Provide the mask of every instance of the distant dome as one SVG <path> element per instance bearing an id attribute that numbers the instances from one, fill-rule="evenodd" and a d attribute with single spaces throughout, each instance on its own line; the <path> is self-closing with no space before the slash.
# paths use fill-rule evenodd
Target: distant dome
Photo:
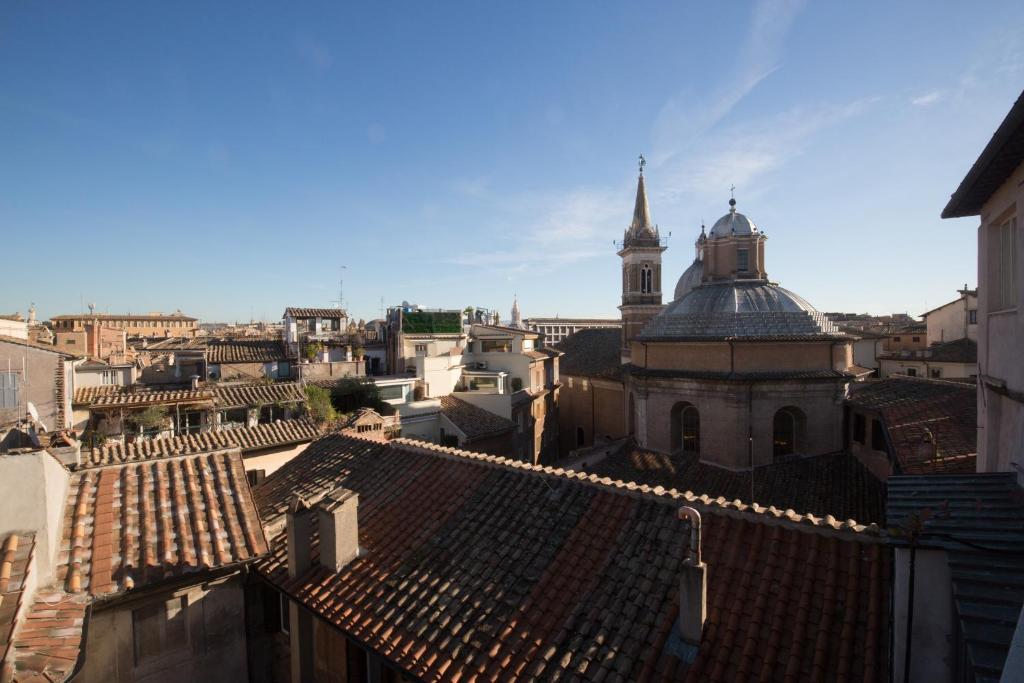
<path id="1" fill-rule="evenodd" d="M 732 281 L 697 286 L 669 305 L 646 325 L 638 338 L 645 339 L 714 339 L 752 337 L 791 337 L 796 336 L 827 337 L 840 337 L 844 336 L 830 319 L 796 294 L 777 285 L 763 281 L 750 282 Z"/>
<path id="2" fill-rule="evenodd" d="M 735 206 L 735 200 L 730 200 L 731 207 L 728 213 L 716 221 L 708 235 L 709 238 L 718 238 L 727 237 L 733 235 L 748 235 L 757 234 L 758 230 L 756 225 L 744 215 L 736 211 Z"/>
<path id="3" fill-rule="evenodd" d="M 703 261 L 697 258 L 683 273 L 680 277 L 675 288 L 673 301 L 678 300 L 688 293 L 693 289 L 701 284 L 703 269 Z"/>

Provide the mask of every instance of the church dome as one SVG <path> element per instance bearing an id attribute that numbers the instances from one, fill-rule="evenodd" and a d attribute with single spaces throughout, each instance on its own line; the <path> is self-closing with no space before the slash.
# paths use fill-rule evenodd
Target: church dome
<path id="1" fill-rule="evenodd" d="M 709 238 L 719 238 L 728 237 L 734 235 L 756 235 L 758 232 L 757 226 L 748 218 L 744 215 L 737 212 L 735 207 L 736 203 L 735 199 L 730 199 L 730 209 L 728 213 L 716 221 L 708 235 Z"/>
<path id="2" fill-rule="evenodd" d="M 696 287 L 700 286 L 703 273 L 703 261 L 698 257 L 683 273 L 677 282 L 674 292 L 673 301 L 677 301 Z"/>
<path id="3" fill-rule="evenodd" d="M 686 340 L 767 337 L 844 337 L 831 320 L 798 295 L 777 285 L 763 281 L 734 281 L 704 284 L 693 288 L 650 320 L 639 336 L 640 339 L 659 340 Z"/>

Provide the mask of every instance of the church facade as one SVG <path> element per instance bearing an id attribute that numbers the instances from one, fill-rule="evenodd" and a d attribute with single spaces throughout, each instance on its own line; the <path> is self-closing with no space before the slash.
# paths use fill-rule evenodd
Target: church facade
<path id="1" fill-rule="evenodd" d="M 749 218 L 738 212 L 733 198 L 728 211 L 708 232 L 703 227 L 695 243 L 696 258 L 678 280 L 671 302 L 662 303 L 661 258 L 666 248 L 651 217 L 641 165 L 634 214 L 618 253 L 622 260 L 622 330 L 621 335 L 622 429 L 640 448 L 666 453 L 682 452 L 697 454 L 702 461 L 731 469 L 748 469 L 790 458 L 835 452 L 843 448 L 843 403 L 850 382 L 856 379 L 851 338 L 801 297 L 769 280 L 766 268 L 766 237 Z"/>

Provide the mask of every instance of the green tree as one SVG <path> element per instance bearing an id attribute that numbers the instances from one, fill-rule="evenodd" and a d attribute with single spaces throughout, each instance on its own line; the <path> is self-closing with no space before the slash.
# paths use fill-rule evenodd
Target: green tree
<path id="1" fill-rule="evenodd" d="M 148 407 L 141 411 L 132 415 L 128 420 L 140 429 L 144 431 L 156 429 L 162 429 L 166 424 L 168 416 L 168 412 L 167 408 L 163 406 L 154 405 Z"/>
<path id="2" fill-rule="evenodd" d="M 340 380 L 331 391 L 331 400 L 336 410 L 343 413 L 349 413 L 363 407 L 371 408 L 379 412 L 384 404 L 380 397 L 379 389 L 373 381 L 366 378 L 347 377 Z"/>
<path id="3" fill-rule="evenodd" d="M 337 414 L 332 404 L 331 395 L 326 389 L 312 385 L 308 385 L 305 389 L 308 410 L 314 421 L 321 425 L 326 423 L 335 421 L 337 418 Z"/>

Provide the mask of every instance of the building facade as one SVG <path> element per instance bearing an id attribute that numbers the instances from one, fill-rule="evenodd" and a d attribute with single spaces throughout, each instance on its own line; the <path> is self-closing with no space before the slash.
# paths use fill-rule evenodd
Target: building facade
<path id="1" fill-rule="evenodd" d="M 89 324 L 98 324 L 104 327 L 122 330 L 130 337 L 192 337 L 198 332 L 198 319 L 184 315 L 180 310 L 172 314 L 153 313 L 143 314 L 101 314 L 93 313 L 77 315 L 56 315 L 51 320 L 55 334 L 62 332 L 81 331 Z"/>
<path id="2" fill-rule="evenodd" d="M 970 290 L 965 283 L 964 289 L 958 290 L 958 298 L 923 314 L 927 329 L 927 341 L 929 345 L 944 343 L 966 338 L 977 342 L 977 310 L 978 306 L 977 289 Z"/>
<path id="3" fill-rule="evenodd" d="M 1022 94 L 950 199 L 942 214 L 943 218 L 979 216 L 978 238 L 978 341 L 979 413 L 978 472 L 1014 471 L 1013 465 L 1024 464 L 1024 364 L 1019 356 L 1024 337 L 1024 315 L 1019 311 L 1024 298 L 1024 241 L 1020 237 L 1021 209 L 1024 205 L 1024 98 Z M 1024 481 L 1018 468 L 1018 479 Z"/>
<path id="4" fill-rule="evenodd" d="M 543 346 L 556 347 L 569 336 L 582 330 L 591 329 L 620 329 L 622 324 L 620 319 L 584 318 L 528 318 L 523 320 L 524 327 L 541 335 Z"/>

